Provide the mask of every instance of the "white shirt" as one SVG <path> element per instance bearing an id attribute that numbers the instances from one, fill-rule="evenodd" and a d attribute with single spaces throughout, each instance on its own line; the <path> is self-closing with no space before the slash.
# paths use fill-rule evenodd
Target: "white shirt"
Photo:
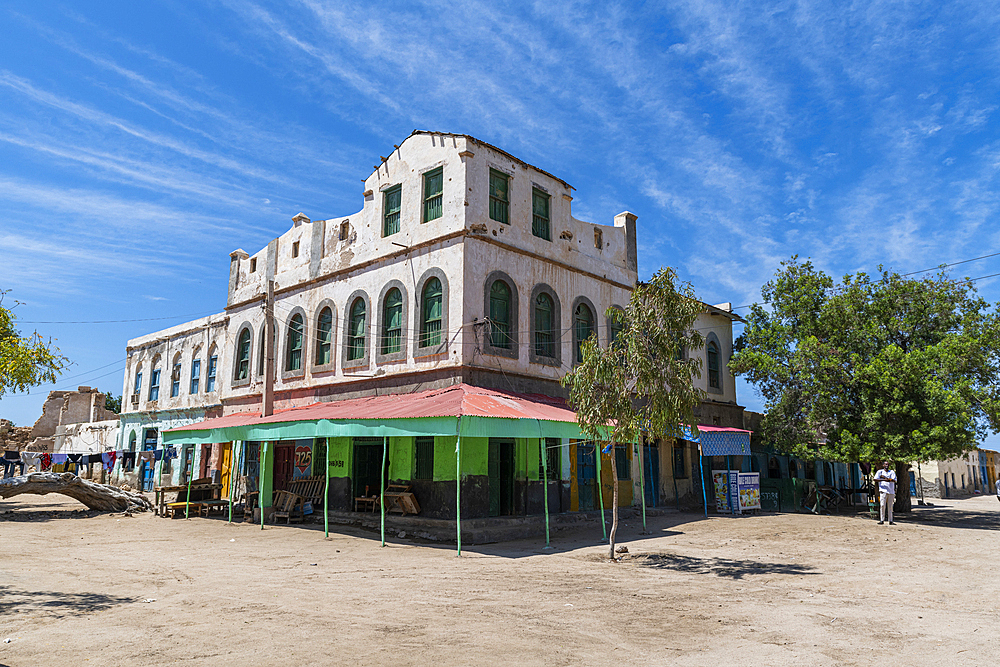
<path id="1" fill-rule="evenodd" d="M 879 489 L 881 493 L 895 494 L 895 486 L 897 478 L 894 470 L 879 469 L 875 476 L 875 480 L 879 482 Z"/>
<path id="2" fill-rule="evenodd" d="M 1000 479 L 997 479 L 996 484 L 996 492 L 999 497 L 1000 495 Z"/>

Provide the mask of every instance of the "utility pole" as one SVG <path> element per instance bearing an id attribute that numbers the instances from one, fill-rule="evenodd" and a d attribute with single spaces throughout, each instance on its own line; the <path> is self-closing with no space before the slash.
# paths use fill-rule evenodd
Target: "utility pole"
<path id="1" fill-rule="evenodd" d="M 274 363 L 275 359 L 274 312 L 274 280 L 270 278 L 267 282 L 267 289 L 264 306 L 265 312 L 265 356 L 264 383 L 262 397 L 262 416 L 272 416 L 274 398 L 273 393 L 276 376 Z"/>

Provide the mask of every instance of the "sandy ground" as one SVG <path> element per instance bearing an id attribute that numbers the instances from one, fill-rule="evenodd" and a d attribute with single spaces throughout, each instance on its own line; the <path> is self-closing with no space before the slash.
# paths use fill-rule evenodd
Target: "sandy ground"
<path id="1" fill-rule="evenodd" d="M 147 514 L 130 517 L 89 514 L 68 498 L 23 496 L 0 502 L 0 642 L 0 665 L 11 667 L 34 665 L 408 665 L 412 664 L 847 665 L 985 665 L 1000 658 L 999 504 L 994 496 L 938 502 L 935 508 L 920 508 L 890 527 L 861 516 L 767 515 L 732 519 L 676 513 L 650 519 L 648 536 L 632 521 L 619 535 L 631 554 L 619 564 L 603 559 L 599 525 L 556 535 L 551 550 L 543 550 L 545 538 L 469 548 L 457 559 L 453 548 L 395 540 L 382 549 L 375 534 L 340 528 L 325 542 L 321 527 L 230 525 L 219 519 L 164 520 Z"/>

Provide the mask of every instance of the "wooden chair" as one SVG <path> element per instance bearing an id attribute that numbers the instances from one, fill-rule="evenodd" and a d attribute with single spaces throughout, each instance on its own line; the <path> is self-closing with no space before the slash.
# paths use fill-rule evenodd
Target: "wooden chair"
<path id="1" fill-rule="evenodd" d="M 365 495 L 355 498 L 355 512 L 362 511 L 366 509 L 374 514 L 379 503 L 378 495 L 368 496 L 369 490 L 369 486 L 365 486 Z"/>
<path id="2" fill-rule="evenodd" d="M 288 485 L 288 490 L 303 497 L 305 501 L 311 502 L 316 509 L 325 505 L 323 496 L 324 492 L 325 480 L 322 476 L 314 476 L 301 478 L 291 481 Z"/>
<path id="3" fill-rule="evenodd" d="M 274 493 L 274 518 L 276 523 L 278 518 L 286 518 L 286 525 L 293 521 L 302 522 L 304 517 L 303 512 L 303 506 L 304 500 L 301 496 L 286 490 L 280 490 Z"/>

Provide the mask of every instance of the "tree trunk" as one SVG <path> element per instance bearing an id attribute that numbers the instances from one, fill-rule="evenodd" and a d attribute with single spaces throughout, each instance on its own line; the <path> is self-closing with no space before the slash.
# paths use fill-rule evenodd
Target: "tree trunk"
<path id="1" fill-rule="evenodd" d="M 619 520 L 618 505 L 618 477 L 614 443 L 612 443 L 611 452 L 611 472 L 613 487 L 612 527 L 609 534 L 610 550 L 610 559 L 615 561 L 615 538 Z"/>
<path id="2" fill-rule="evenodd" d="M 910 464 L 903 462 L 895 462 L 895 470 L 897 478 L 895 502 L 893 508 L 895 514 L 911 512 L 911 502 L 909 472 Z"/>
<path id="3" fill-rule="evenodd" d="M 128 492 L 109 485 L 99 484 L 82 479 L 72 473 L 49 473 L 41 472 L 0 480 L 0 498 L 6 499 L 21 494 L 45 495 L 51 493 L 58 493 L 74 498 L 93 510 L 109 512 L 138 511 L 152 510 L 153 506 L 147 498 L 140 494 Z"/>

